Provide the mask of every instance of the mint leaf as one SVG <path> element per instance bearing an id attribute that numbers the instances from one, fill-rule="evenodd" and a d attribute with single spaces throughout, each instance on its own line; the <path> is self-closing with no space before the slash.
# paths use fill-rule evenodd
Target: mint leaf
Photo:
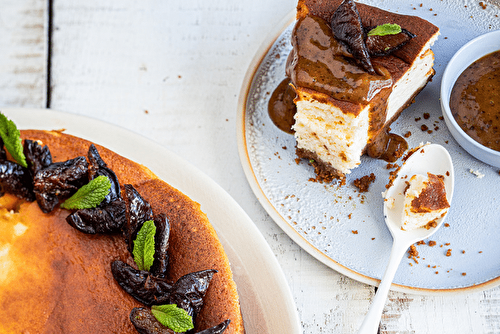
<path id="1" fill-rule="evenodd" d="M 139 270 L 149 270 L 152 265 L 154 260 L 155 246 L 155 241 L 154 239 L 156 231 L 156 227 L 153 222 L 154 221 L 150 220 L 145 222 L 139 231 L 135 240 L 134 241 L 133 256 Z"/>
<path id="2" fill-rule="evenodd" d="M 26 168 L 27 168 L 26 158 L 23 152 L 23 148 L 19 130 L 17 128 L 14 122 L 10 120 L 4 115 L 0 111 L 0 135 L 4 143 L 5 147 L 10 154 L 17 163 Z"/>
<path id="3" fill-rule="evenodd" d="M 98 206 L 104 199 L 109 192 L 111 187 L 111 183 L 108 177 L 101 175 L 92 180 L 87 184 L 83 186 L 74 194 L 63 203 L 61 205 L 62 208 L 69 209 L 85 209 L 94 208 Z"/>
<path id="4" fill-rule="evenodd" d="M 170 304 L 166 305 L 152 305 L 151 310 L 156 319 L 163 325 L 171 329 L 175 332 L 185 332 L 189 330 L 194 328 L 194 326 L 192 318 L 184 309 L 178 308 L 176 304 Z"/>
<path id="5" fill-rule="evenodd" d="M 392 24 L 388 23 L 386 24 L 380 25 L 376 27 L 368 32 L 367 36 L 379 36 L 392 35 L 400 33 L 402 31 L 401 27 L 397 24 Z"/>

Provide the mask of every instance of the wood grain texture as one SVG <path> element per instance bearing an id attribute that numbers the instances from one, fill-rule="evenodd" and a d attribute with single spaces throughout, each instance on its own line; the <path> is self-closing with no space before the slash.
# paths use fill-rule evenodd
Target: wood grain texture
<path id="1" fill-rule="evenodd" d="M 48 0 L 2 0 L 0 6 L 0 106 L 33 107 L 46 107 L 47 63 L 47 52 L 48 18 L 47 14 Z"/>
<path id="2" fill-rule="evenodd" d="M 255 1 L 201 0 L 175 1 L 87 0 L 54 0 L 51 108 L 89 116 L 127 128 L 154 140 L 189 161 L 219 183 L 246 211 L 266 238 L 283 269 L 294 297 L 305 333 L 356 333 L 367 311 L 375 288 L 357 282 L 337 273 L 320 263 L 300 248 L 272 221 L 253 194 L 241 169 L 236 142 L 236 107 L 242 80 L 254 54 L 269 32 L 296 4 L 295 0 Z M 47 2 L 40 0 L 3 0 L 0 23 L 0 105 L 41 107 L 45 106 L 46 64 Z M 418 296 L 391 292 L 382 318 L 381 333 L 500 333 L 500 287 L 483 292 L 454 296 Z"/>

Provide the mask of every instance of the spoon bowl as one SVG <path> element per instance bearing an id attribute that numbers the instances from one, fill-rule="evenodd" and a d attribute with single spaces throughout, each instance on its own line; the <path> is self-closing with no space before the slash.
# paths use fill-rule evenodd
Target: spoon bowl
<path id="1" fill-rule="evenodd" d="M 434 234 L 444 222 L 446 214 L 436 220 L 437 226 L 429 229 L 423 227 L 410 230 L 402 230 L 401 225 L 402 214 L 404 206 L 406 183 L 405 181 L 415 174 L 421 174 L 425 175 L 429 172 L 436 175 L 443 175 L 447 201 L 451 204 L 453 194 L 454 182 L 454 172 L 451 157 L 445 148 L 439 145 L 433 144 L 427 144 L 416 150 L 406 161 L 400 169 L 392 185 L 385 193 L 384 215 L 386 224 L 393 238 L 393 243 L 388 265 L 377 291 L 369 311 L 358 333 L 363 334 L 376 333 L 380 322 L 380 319 L 390 287 L 400 262 L 403 256 L 411 245 L 419 241 L 427 238 Z M 394 204 L 389 207 L 387 199 L 394 198 Z"/>

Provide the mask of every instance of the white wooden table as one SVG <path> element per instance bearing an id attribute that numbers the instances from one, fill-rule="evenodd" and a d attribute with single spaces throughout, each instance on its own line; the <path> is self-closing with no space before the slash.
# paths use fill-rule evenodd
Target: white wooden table
<path id="1" fill-rule="evenodd" d="M 114 124 L 141 134 L 159 143 L 187 160 L 210 176 L 234 198 L 255 222 L 274 252 L 288 280 L 305 333 L 355 333 L 363 320 L 375 291 L 374 287 L 359 283 L 326 267 L 297 246 L 266 214 L 249 187 L 240 164 L 236 141 L 236 109 L 241 83 L 252 58 L 268 32 L 296 5 L 295 0 L 248 1 L 214 0 L 158 1 L 104 0 L 0 0 L 0 107 L 21 107 L 50 108 L 75 114 L 85 115 Z M 381 333 L 500 333 L 500 287 L 467 295 L 422 296 L 391 292 L 381 323 Z M 478 1 L 466 0 L 467 5 L 478 5 Z"/>

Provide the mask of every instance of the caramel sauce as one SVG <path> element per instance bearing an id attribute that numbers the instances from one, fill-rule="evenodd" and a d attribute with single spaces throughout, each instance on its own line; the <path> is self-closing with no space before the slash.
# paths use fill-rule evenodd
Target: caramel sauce
<path id="1" fill-rule="evenodd" d="M 321 18 L 314 16 L 307 16 L 298 20 L 292 33 L 293 52 L 288 59 L 287 72 L 295 86 L 309 88 L 326 94 L 335 99 L 357 103 L 367 104 L 382 88 L 392 87 L 392 78 L 388 70 L 380 66 L 375 67 L 378 74 L 374 75 L 370 74 L 358 66 L 346 48 L 335 38 L 329 25 Z"/>
<path id="2" fill-rule="evenodd" d="M 450 108 L 455 119 L 461 128 L 472 138 L 479 143 L 496 151 L 500 151 L 500 96 L 499 92 L 500 86 L 500 51 L 496 51 L 485 56 L 476 61 L 467 68 L 458 78 L 452 90 L 450 98 Z"/>
<path id="3" fill-rule="evenodd" d="M 295 123 L 294 116 L 296 112 L 296 106 L 294 101 L 296 94 L 289 78 L 285 78 L 272 93 L 268 106 L 268 112 L 271 119 L 276 126 L 281 130 L 290 134 L 294 134 L 292 127 Z"/>
<path id="4" fill-rule="evenodd" d="M 404 153 L 408 148 L 408 144 L 404 138 L 396 134 L 387 132 L 388 131 L 382 131 L 371 143 L 367 148 L 367 153 L 370 157 L 374 158 L 381 159 L 388 162 L 394 162 L 398 160 Z"/>

